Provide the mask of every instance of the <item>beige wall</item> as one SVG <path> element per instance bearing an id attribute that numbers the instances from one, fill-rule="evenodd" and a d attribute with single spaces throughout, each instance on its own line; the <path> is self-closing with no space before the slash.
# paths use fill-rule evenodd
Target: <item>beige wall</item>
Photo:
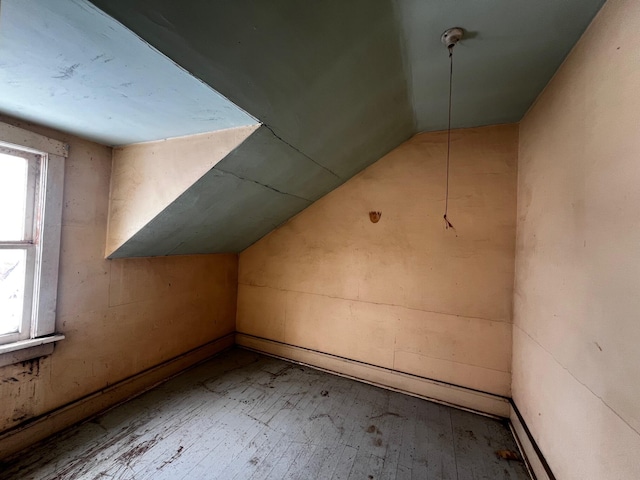
<path id="1" fill-rule="evenodd" d="M 240 254 L 237 331 L 500 395 L 510 395 L 512 285 L 514 269 L 516 173 L 518 126 L 507 125 L 453 131 L 449 217 L 457 230 L 445 230 L 442 217 L 444 204 L 446 132 L 419 134 Z M 369 210 L 383 211 L 379 224 L 369 222 Z"/>
<path id="2" fill-rule="evenodd" d="M 234 330 L 237 281 L 237 255 L 209 255 L 108 261 L 104 259 L 111 160 L 111 149 L 93 143 L 40 128 L 18 125 L 70 143 L 70 155 L 66 163 L 60 275 L 58 289 L 57 330 L 68 337 L 57 345 L 53 354 L 41 359 L 0 369 L 0 431 L 47 412 L 208 342 Z"/>
<path id="3" fill-rule="evenodd" d="M 513 380 L 513 398 L 558 479 L 640 479 L 640 45 L 640 3 L 636 0 L 609 0 L 521 124 L 520 132 Z"/>

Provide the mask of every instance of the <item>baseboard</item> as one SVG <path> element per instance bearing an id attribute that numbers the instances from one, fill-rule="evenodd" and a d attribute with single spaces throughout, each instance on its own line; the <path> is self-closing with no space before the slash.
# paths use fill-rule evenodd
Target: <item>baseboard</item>
<path id="1" fill-rule="evenodd" d="M 0 434 L 0 459 L 4 459 L 69 427 L 91 418 L 100 413 L 135 397 L 191 367 L 236 344 L 247 349 L 308 365 L 331 373 L 440 403 L 491 416 L 510 419 L 511 428 L 534 480 L 556 480 L 551 470 L 513 402 L 504 397 L 474 390 L 325 353 L 241 333 L 234 334 L 229 334 L 84 397 L 27 421 Z"/>
<path id="2" fill-rule="evenodd" d="M 510 410 L 510 427 L 526 463 L 533 480 L 556 480 L 547 462 L 532 436 L 525 422 L 513 401 L 511 401 Z"/>
<path id="3" fill-rule="evenodd" d="M 245 348 L 305 364 L 332 373 L 430 400 L 487 415 L 504 418 L 508 418 L 510 414 L 510 404 L 507 398 L 434 380 L 321 352 L 241 333 L 236 333 L 236 344 Z"/>
<path id="4" fill-rule="evenodd" d="M 234 345 L 234 334 L 231 333 L 118 382 L 106 388 L 88 395 L 40 416 L 32 418 L 23 423 L 4 432 L 0 436 L 0 459 L 4 459 L 71 426 L 88 419 L 104 411 L 135 397 L 189 368 Z"/>

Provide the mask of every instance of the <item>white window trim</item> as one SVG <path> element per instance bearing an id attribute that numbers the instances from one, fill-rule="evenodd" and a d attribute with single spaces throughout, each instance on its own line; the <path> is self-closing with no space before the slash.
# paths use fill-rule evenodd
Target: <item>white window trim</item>
<path id="1" fill-rule="evenodd" d="M 67 158 L 69 149 L 67 144 L 5 123 L 0 123 L 0 145 L 21 150 L 27 150 L 43 156 L 43 165 L 40 181 L 44 191 L 44 207 L 42 227 L 40 234 L 38 252 L 40 267 L 36 271 L 40 273 L 34 282 L 33 305 L 35 320 L 31 326 L 30 338 L 0 345 L 0 366 L 27 360 L 50 353 L 53 349 L 53 342 L 64 339 L 64 335 L 55 333 L 55 325 L 62 216 L 64 173 L 65 158 Z"/>

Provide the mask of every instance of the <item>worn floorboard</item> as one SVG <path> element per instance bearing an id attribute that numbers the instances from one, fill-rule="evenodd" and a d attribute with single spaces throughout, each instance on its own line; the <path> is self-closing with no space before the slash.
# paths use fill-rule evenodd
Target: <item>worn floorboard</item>
<path id="1" fill-rule="evenodd" d="M 412 479 L 455 480 L 502 479 L 517 480 L 529 478 L 521 461 L 500 459 L 495 452 L 501 450 L 516 450 L 516 445 L 507 427 L 502 422 L 236 348 L 227 352 L 90 421 L 66 431 L 0 465 L 0 478 L 25 480 L 124 479 L 190 479 Z"/>

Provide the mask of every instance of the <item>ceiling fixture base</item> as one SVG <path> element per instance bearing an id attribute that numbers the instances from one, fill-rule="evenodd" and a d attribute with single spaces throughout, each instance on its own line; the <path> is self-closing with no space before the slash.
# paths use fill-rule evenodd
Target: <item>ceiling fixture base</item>
<path id="1" fill-rule="evenodd" d="M 455 27 L 445 30 L 441 36 L 441 40 L 444 45 L 449 49 L 451 49 L 463 38 L 464 34 L 464 30 L 459 27 Z"/>

